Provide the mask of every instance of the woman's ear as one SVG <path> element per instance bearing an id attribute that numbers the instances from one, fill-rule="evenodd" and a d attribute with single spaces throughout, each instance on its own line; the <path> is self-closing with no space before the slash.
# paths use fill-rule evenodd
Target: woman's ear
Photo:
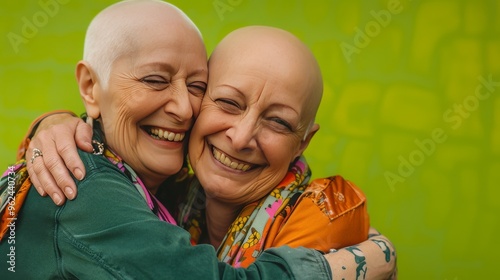
<path id="1" fill-rule="evenodd" d="M 315 123 L 314 123 L 310 129 L 305 133 L 307 133 L 300 144 L 299 150 L 297 152 L 295 156 L 295 158 L 301 155 L 305 150 L 308 146 L 312 138 L 319 129 L 320 128 L 319 124 Z"/>
<path id="2" fill-rule="evenodd" d="M 99 95 L 98 89 L 95 87 L 97 83 L 97 78 L 94 71 L 87 62 L 83 61 L 79 61 L 76 67 L 76 77 L 79 88 L 80 94 L 83 100 L 88 117 L 89 116 L 95 119 L 99 118 L 100 114 L 100 109 L 98 105 Z"/>

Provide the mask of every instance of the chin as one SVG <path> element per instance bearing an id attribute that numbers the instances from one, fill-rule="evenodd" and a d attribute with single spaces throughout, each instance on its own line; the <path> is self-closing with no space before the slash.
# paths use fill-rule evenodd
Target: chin
<path id="1" fill-rule="evenodd" d="M 182 167 L 183 162 L 181 158 L 176 160 L 165 160 L 161 162 L 156 161 L 150 165 L 155 167 L 151 169 L 160 174 L 169 175 L 173 175 L 177 173 Z"/>

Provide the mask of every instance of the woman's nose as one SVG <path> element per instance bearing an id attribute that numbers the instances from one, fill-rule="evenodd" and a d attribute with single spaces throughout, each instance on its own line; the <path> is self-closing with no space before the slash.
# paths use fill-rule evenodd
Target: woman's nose
<path id="1" fill-rule="evenodd" d="M 256 137 L 258 132 L 257 124 L 257 120 L 251 116 L 247 115 L 240 119 L 235 121 L 231 126 L 226 132 L 227 137 L 229 137 L 233 146 L 235 150 L 239 151 L 252 150 L 257 147 L 257 141 Z"/>
<path id="2" fill-rule="evenodd" d="M 187 120 L 191 120 L 193 117 L 193 108 L 189 96 L 190 94 L 185 84 L 179 82 L 173 89 L 166 94 L 170 95 L 164 107 L 164 111 L 168 114 L 173 116 L 177 121 L 182 122 Z"/>

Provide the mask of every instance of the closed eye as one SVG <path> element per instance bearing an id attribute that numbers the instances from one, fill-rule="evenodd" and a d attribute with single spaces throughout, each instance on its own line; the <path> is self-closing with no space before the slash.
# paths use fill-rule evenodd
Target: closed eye
<path id="1" fill-rule="evenodd" d="M 158 75 L 150 75 L 152 76 L 147 76 L 141 79 L 140 81 L 143 83 L 144 83 L 154 89 L 159 91 L 163 90 L 167 88 L 169 84 L 169 81 L 163 77 Z"/>
<path id="2" fill-rule="evenodd" d="M 285 129 L 291 132 L 293 131 L 292 126 L 286 121 L 280 118 L 275 117 L 271 117 L 270 120 L 279 126 L 281 127 L 279 128 Z"/>
<path id="3" fill-rule="evenodd" d="M 217 104 L 224 110 L 228 112 L 229 113 L 235 114 L 239 112 L 241 110 L 241 106 L 235 101 L 234 100 L 221 98 L 222 99 L 216 99 L 215 102 Z"/>
<path id="4" fill-rule="evenodd" d="M 190 93 L 196 96 L 201 97 L 205 94 L 207 85 L 203 82 L 195 82 L 187 85 L 188 89 Z"/>

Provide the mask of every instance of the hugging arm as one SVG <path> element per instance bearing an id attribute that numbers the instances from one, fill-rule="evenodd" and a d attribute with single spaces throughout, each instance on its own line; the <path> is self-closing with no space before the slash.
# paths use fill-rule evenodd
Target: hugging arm
<path id="1" fill-rule="evenodd" d="M 368 240 L 362 242 L 356 245 L 346 247 L 325 255 L 330 264 L 334 279 L 386 279 L 397 280 L 397 268 L 395 248 L 388 238 L 380 234 L 375 228 L 370 228 Z"/>
<path id="2" fill-rule="evenodd" d="M 66 114 L 56 114 L 45 117 L 38 126 L 37 132 L 32 139 L 28 149 L 27 158 L 31 157 L 34 146 L 44 152 L 43 161 L 35 160 L 31 167 L 28 162 L 28 170 L 39 193 L 46 192 L 57 205 L 63 204 L 65 197 L 72 199 L 76 196 L 77 190 L 68 170 L 80 169 L 85 175 L 84 166 L 78 155 L 76 147 L 88 152 L 93 151 L 90 142 L 92 132 L 89 126 L 79 118 Z M 397 279 L 397 274 L 395 249 L 389 240 L 371 227 L 369 239 L 359 244 L 339 249 L 335 252 L 325 255 L 330 265 L 335 279 L 382 279 Z M 78 177 L 73 171 L 73 176 Z"/>
<path id="3" fill-rule="evenodd" d="M 85 175 L 85 169 L 83 163 L 77 153 L 77 147 L 86 152 L 92 152 L 93 148 L 91 144 L 92 132 L 92 128 L 74 114 L 69 111 L 55 111 L 43 115 L 36 119 L 33 123 L 25 138 L 19 147 L 18 154 L 22 154 L 26 153 L 27 167 L 30 178 L 38 193 L 43 196 L 48 194 L 57 205 L 62 205 L 66 198 L 73 199 L 76 195 L 76 186 L 73 180 L 72 176 L 79 180 L 83 179 Z M 42 152 L 42 156 L 37 157 L 32 159 L 33 151 L 36 148 Z"/>
<path id="4" fill-rule="evenodd" d="M 77 199 L 51 211 L 47 210 L 47 203 L 33 203 L 36 208 L 28 209 L 48 216 L 51 219 L 38 219 L 34 221 L 43 225 L 48 220 L 54 221 L 54 240 L 60 261 L 59 274 L 67 278 L 90 279 L 90 271 L 93 279 L 213 279 L 332 279 L 328 263 L 321 253 L 314 250 L 303 248 L 292 249 L 288 247 L 273 248 L 265 251 L 248 269 L 236 268 L 217 260 L 215 249 L 210 245 L 191 245 L 189 233 L 181 228 L 162 221 L 151 211 L 128 178 L 118 171 L 105 157 L 79 152 L 87 167 L 86 179 L 77 183 L 79 192 Z"/>

